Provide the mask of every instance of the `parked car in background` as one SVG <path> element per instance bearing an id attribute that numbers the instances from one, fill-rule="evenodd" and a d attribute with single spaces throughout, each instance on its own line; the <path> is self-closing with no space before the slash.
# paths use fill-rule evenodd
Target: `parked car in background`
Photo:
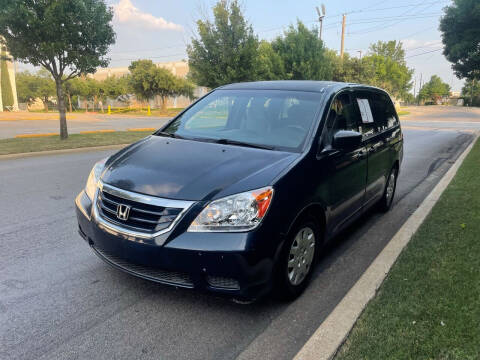
<path id="1" fill-rule="evenodd" d="M 185 110 L 154 134 L 97 163 L 90 174 L 85 188 L 76 199 L 79 232 L 99 257 L 119 269 L 143 278 L 175 286 L 208 290 L 242 299 L 256 299 L 276 287 L 282 295 L 291 298 L 298 296 L 306 287 L 323 246 L 373 205 L 385 211 L 391 208 L 403 155 L 403 138 L 398 117 L 389 95 L 381 89 L 355 84 L 309 81 L 276 81 L 232 84 L 214 90 Z"/>

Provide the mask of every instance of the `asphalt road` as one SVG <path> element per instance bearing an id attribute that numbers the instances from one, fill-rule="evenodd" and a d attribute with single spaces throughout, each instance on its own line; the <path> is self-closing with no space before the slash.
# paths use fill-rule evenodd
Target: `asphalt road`
<path id="1" fill-rule="evenodd" d="M 406 219 L 417 207 L 473 137 L 471 133 L 443 130 L 407 130 L 405 134 L 405 155 L 393 210 L 385 215 L 372 212 L 362 218 L 325 251 L 308 290 L 296 301 L 289 304 L 269 298 L 252 305 L 238 305 L 226 299 L 207 294 L 159 285 L 130 276 L 108 266 L 95 256 L 78 234 L 73 202 L 76 195 L 84 185 L 89 171 L 95 161 L 112 153 L 107 151 L 33 157 L 0 161 L 0 359 L 287 359 L 291 359 L 359 277 Z"/>
<path id="2" fill-rule="evenodd" d="M 79 133 L 83 131 L 102 130 L 111 129 L 119 131 L 123 131 L 129 128 L 159 128 L 171 118 L 164 117 L 149 117 L 145 116 L 133 117 L 129 116 L 103 115 L 83 115 L 75 114 L 76 118 L 68 119 L 68 127 L 69 133 Z M 52 115 L 50 119 L 22 120 L 0 120 L 0 139 L 7 138 L 12 138 L 17 135 L 24 134 L 55 133 L 59 133 L 59 120 Z"/>

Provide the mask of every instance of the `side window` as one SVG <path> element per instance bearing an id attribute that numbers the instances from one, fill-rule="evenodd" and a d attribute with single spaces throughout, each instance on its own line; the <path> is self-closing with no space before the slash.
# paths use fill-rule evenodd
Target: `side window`
<path id="1" fill-rule="evenodd" d="M 344 93 L 337 96 L 332 103 L 328 116 L 326 124 L 328 133 L 328 139 L 330 143 L 335 133 L 340 130 L 346 130 L 359 131 L 359 128 L 357 112 L 352 101 L 350 94 Z"/>
<path id="2" fill-rule="evenodd" d="M 386 94 L 380 93 L 376 93 L 372 95 L 373 102 L 374 108 L 373 106 L 374 116 L 375 122 L 379 131 L 386 130 L 393 127 L 399 123 L 397 118 L 395 109 L 391 100 Z"/>
<path id="3" fill-rule="evenodd" d="M 367 92 L 357 92 L 355 98 L 355 105 L 360 113 L 361 123 L 359 130 L 365 137 L 373 136 L 377 132 L 377 128 L 374 119 L 372 102 L 371 93 Z"/>

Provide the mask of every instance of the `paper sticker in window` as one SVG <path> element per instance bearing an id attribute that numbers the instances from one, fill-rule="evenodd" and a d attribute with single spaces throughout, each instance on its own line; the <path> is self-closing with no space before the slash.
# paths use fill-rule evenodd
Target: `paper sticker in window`
<path id="1" fill-rule="evenodd" d="M 357 101 L 360 111 L 363 124 L 364 123 L 372 123 L 374 122 L 373 117 L 369 103 L 368 99 L 359 99 L 358 97 Z"/>

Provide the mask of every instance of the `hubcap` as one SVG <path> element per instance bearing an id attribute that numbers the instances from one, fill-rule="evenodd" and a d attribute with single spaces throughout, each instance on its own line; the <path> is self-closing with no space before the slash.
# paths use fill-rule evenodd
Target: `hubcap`
<path id="1" fill-rule="evenodd" d="M 388 203 L 389 205 L 393 198 L 393 196 L 395 185 L 395 174 L 393 171 L 390 175 L 387 186 L 386 191 L 386 195 L 387 205 Z"/>
<path id="2" fill-rule="evenodd" d="M 298 285 L 305 279 L 309 272 L 313 261 L 315 249 L 315 238 L 314 231 L 309 227 L 304 227 L 298 231 L 291 246 L 288 259 L 288 266 L 287 271 L 289 280 L 292 285 Z"/>

